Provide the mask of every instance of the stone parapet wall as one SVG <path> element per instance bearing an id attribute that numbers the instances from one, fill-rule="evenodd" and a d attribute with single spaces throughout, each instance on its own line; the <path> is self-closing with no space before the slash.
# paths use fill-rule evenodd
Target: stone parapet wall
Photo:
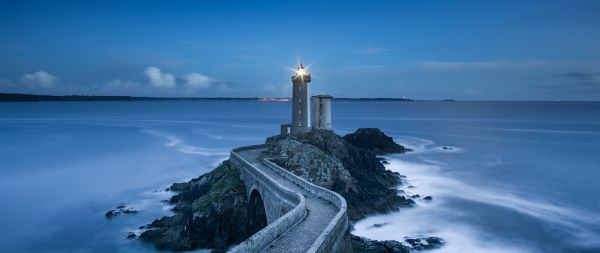
<path id="1" fill-rule="evenodd" d="M 302 194 L 291 191 L 272 179 L 263 172 L 241 156 L 236 152 L 255 149 L 266 148 L 266 145 L 256 145 L 243 147 L 232 150 L 230 155 L 230 159 L 233 165 L 239 168 L 241 177 L 248 185 L 259 184 L 261 188 L 268 189 L 269 194 L 276 197 L 284 205 L 292 209 L 271 222 L 264 228 L 243 242 L 228 251 L 236 253 L 241 252 L 259 252 L 270 244 L 296 224 L 302 221 L 307 214 L 306 201 Z M 328 222 L 327 226 L 307 251 L 311 253 L 334 252 L 345 252 L 347 245 L 345 241 L 348 227 L 347 208 L 346 200 L 340 195 L 334 192 L 319 186 L 313 184 L 297 176 L 266 159 L 261 160 L 265 166 L 299 186 L 305 190 L 329 202 L 339 210 L 332 220 L 322 222 Z M 250 186 L 251 189 L 256 186 Z"/>
<path id="2" fill-rule="evenodd" d="M 264 228 L 243 242 L 228 251 L 233 253 L 250 252 L 259 252 L 276 239 L 287 231 L 291 227 L 303 220 L 307 213 L 305 198 L 300 194 L 291 191 L 274 181 L 238 154 L 235 152 L 264 147 L 264 145 L 256 145 L 235 149 L 230 153 L 230 158 L 234 166 L 240 169 L 241 176 L 247 179 L 251 178 L 261 183 L 263 188 L 268 188 L 270 192 L 281 198 L 281 201 L 296 204 L 291 210 L 272 222 Z"/>
<path id="3" fill-rule="evenodd" d="M 347 208 L 346 200 L 339 194 L 319 186 L 313 184 L 299 177 L 275 164 L 267 159 L 264 159 L 263 162 L 266 166 L 274 170 L 291 181 L 308 191 L 328 201 L 338 208 L 340 209 L 332 221 L 331 220 L 326 228 L 307 252 L 314 252 L 318 253 L 323 252 L 341 252 L 345 246 L 344 237 L 347 232 L 348 227 Z"/>

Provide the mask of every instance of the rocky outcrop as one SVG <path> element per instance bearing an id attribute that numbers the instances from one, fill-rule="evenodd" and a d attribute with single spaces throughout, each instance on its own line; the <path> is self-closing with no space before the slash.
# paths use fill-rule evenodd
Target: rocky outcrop
<path id="1" fill-rule="evenodd" d="M 286 139 L 271 146 L 270 150 L 274 157 L 283 157 L 283 159 L 274 160 L 277 164 L 295 174 L 315 184 L 328 189 L 338 188 L 344 192 L 352 191 L 356 186 L 355 181 L 344 167 L 341 161 L 335 156 L 328 155 L 318 148 L 309 144 L 305 144 L 293 139 Z"/>
<path id="2" fill-rule="evenodd" d="M 155 220 L 147 226 L 148 230 L 140 235 L 140 239 L 152 242 L 160 249 L 179 250 L 190 250 L 200 248 L 212 248 L 223 252 L 228 246 L 241 242 L 263 227 L 254 227 L 249 223 L 248 206 L 245 194 L 245 187 L 239 176 L 239 171 L 225 161 L 213 171 L 188 182 L 173 184 L 169 189 L 179 193 L 171 198 L 170 203 L 175 204 L 175 215 Z"/>
<path id="3" fill-rule="evenodd" d="M 397 241 L 391 240 L 385 241 L 381 241 L 371 240 L 367 238 L 351 235 L 351 240 L 350 240 L 353 252 L 358 252 L 381 253 L 409 253 L 410 251 L 408 247 Z"/>
<path id="4" fill-rule="evenodd" d="M 399 174 L 386 170 L 374 151 L 372 146 L 367 145 L 358 147 L 331 131 L 325 130 L 313 130 L 307 133 L 290 136 L 277 136 L 269 137 L 266 142 L 272 145 L 272 150 L 278 155 L 285 154 L 286 158 L 279 164 L 293 172 L 299 168 L 312 168 L 297 174 L 312 182 L 318 184 L 323 181 L 331 182 L 329 189 L 341 194 L 348 201 L 348 213 L 349 219 L 354 221 L 375 213 L 382 213 L 396 210 L 400 207 L 414 204 L 413 200 L 399 195 L 395 188 L 401 181 Z M 334 167 L 327 175 L 328 168 L 315 168 L 320 164 L 329 164 L 333 161 Z M 337 160 L 341 162 L 343 169 L 338 167 Z M 319 149 L 322 153 L 313 151 L 315 148 Z M 302 152 L 309 149 L 311 152 Z M 349 178 L 343 175 L 350 174 Z M 377 147 L 382 147 L 379 143 Z"/>
<path id="5" fill-rule="evenodd" d="M 358 128 L 354 133 L 345 135 L 343 138 L 351 144 L 359 148 L 362 148 L 370 150 L 374 152 L 378 155 L 389 153 L 403 153 L 411 150 L 405 147 L 394 142 L 393 138 L 386 135 L 378 128 Z"/>
<path id="6" fill-rule="evenodd" d="M 377 155 L 387 152 L 405 152 L 407 149 L 397 144 L 378 130 L 361 130 L 343 137 L 326 130 L 314 130 L 307 133 L 292 136 L 274 136 L 267 139 L 273 157 L 283 157 L 275 162 L 297 175 L 313 183 L 339 193 L 348 201 L 348 218 L 353 222 L 372 214 L 388 212 L 404 206 L 411 206 L 415 201 L 398 194 L 395 189 L 402 181 L 399 174 L 386 170 Z M 178 193 L 168 201 L 174 205 L 175 215 L 158 219 L 149 224 L 139 238 L 153 243 L 160 249 L 177 250 L 190 250 L 200 248 L 211 248 L 217 251 L 224 251 L 230 246 L 244 240 L 262 228 L 263 224 L 259 226 L 250 224 L 250 217 L 244 183 L 240 179 L 239 171 L 225 161 L 213 171 L 187 182 L 173 184 L 169 189 Z M 355 252 L 408 252 L 408 246 L 395 241 L 375 241 L 353 236 L 351 241 Z M 377 141 L 365 141 L 366 136 L 375 136 Z"/>
<path id="7" fill-rule="evenodd" d="M 393 240 L 389 240 L 379 241 L 357 236 L 351 235 L 350 242 L 354 252 L 384 253 L 405 253 L 436 249 L 443 246 L 444 242 L 441 238 L 437 237 L 410 238 L 406 238 L 403 243 Z"/>
<path id="8" fill-rule="evenodd" d="M 444 245 L 444 241 L 440 238 L 438 237 L 424 237 L 420 238 L 406 238 L 405 241 L 409 246 L 410 244 L 409 248 L 413 251 L 419 251 L 435 249 L 442 247 Z"/>
<path id="9" fill-rule="evenodd" d="M 124 204 L 120 204 L 114 209 L 110 210 L 105 213 L 105 217 L 108 219 L 110 219 L 117 216 L 121 214 L 136 214 L 140 211 L 138 211 L 132 208 L 127 208 Z"/>

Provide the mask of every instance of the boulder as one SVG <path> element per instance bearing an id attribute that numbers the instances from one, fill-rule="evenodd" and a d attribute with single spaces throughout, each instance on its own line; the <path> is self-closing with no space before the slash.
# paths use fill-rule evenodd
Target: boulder
<path id="1" fill-rule="evenodd" d="M 353 145 L 357 147 L 366 149 L 370 150 L 374 152 L 378 155 L 389 153 L 403 153 L 411 150 L 407 148 L 394 142 L 393 138 L 386 135 L 378 128 L 358 128 L 354 133 L 345 135 L 344 139 Z"/>
<path id="2" fill-rule="evenodd" d="M 421 238 L 411 238 L 405 239 L 405 242 L 409 244 L 410 245 L 410 249 L 414 251 L 419 251 L 435 249 L 442 247 L 444 245 L 444 241 L 441 238 L 437 237 L 423 237 Z"/>
<path id="3" fill-rule="evenodd" d="M 117 216 L 121 214 L 136 214 L 140 211 L 129 208 L 127 208 L 125 204 L 120 204 L 114 209 L 110 210 L 105 213 L 105 217 L 109 219 L 110 219 Z"/>

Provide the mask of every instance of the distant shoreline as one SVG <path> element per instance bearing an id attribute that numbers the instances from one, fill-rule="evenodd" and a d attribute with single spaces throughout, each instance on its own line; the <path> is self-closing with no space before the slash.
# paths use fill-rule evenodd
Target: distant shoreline
<path id="1" fill-rule="evenodd" d="M 53 101 L 213 101 L 217 100 L 234 101 L 249 101 L 272 102 L 288 102 L 290 98 L 252 97 L 148 97 L 126 96 L 108 96 L 86 95 L 63 95 L 65 96 L 49 95 L 21 94 L 16 93 L 0 93 L 0 102 L 30 102 Z M 334 100 L 341 101 L 414 101 L 407 98 L 334 98 Z"/>
<path id="2" fill-rule="evenodd" d="M 290 98 L 286 97 L 153 97 L 131 96 L 113 96 L 91 95 L 43 95 L 16 93 L 4 93 L 0 92 L 0 102 L 36 102 L 71 101 L 75 102 L 92 101 L 246 101 L 269 102 L 289 102 Z M 363 98 L 341 97 L 334 97 L 333 101 L 359 101 L 404 102 L 414 101 L 423 102 L 442 102 L 446 103 L 461 102 L 593 102 L 595 103 L 600 102 L 600 100 L 466 100 L 444 99 L 421 99 L 415 100 L 404 97 L 397 98 L 387 97 Z"/>

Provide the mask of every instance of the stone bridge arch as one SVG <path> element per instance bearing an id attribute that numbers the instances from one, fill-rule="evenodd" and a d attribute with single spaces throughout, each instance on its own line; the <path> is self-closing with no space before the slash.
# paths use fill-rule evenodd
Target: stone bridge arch
<path id="1" fill-rule="evenodd" d="M 250 229 L 252 234 L 256 233 L 263 228 L 267 226 L 267 219 L 265 205 L 263 200 L 257 189 L 251 191 L 248 201 L 248 216 Z"/>
<path id="2" fill-rule="evenodd" d="M 292 209 L 297 203 L 290 201 L 290 197 L 283 193 L 281 191 L 278 187 L 271 182 L 265 180 L 256 174 L 248 173 L 246 171 L 242 171 L 241 178 L 246 185 L 246 194 L 249 205 L 252 200 L 252 196 L 259 197 L 262 202 L 265 213 L 267 225 L 281 217 Z"/>

